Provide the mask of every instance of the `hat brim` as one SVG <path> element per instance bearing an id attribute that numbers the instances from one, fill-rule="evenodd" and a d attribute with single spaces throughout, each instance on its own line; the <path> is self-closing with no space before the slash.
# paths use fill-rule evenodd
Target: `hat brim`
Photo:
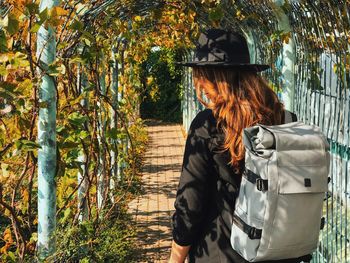
<path id="1" fill-rule="evenodd" d="M 193 62 L 175 62 L 175 64 L 190 67 L 200 67 L 204 66 L 209 67 L 217 67 L 232 68 L 236 69 L 252 71 L 256 71 L 258 72 L 266 70 L 270 68 L 270 66 L 269 65 L 259 64 L 236 64 L 224 62 L 201 62 L 195 61 Z"/>

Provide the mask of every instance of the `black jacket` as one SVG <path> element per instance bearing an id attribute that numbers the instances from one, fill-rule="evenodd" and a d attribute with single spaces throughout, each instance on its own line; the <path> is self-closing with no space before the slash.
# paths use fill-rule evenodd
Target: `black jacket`
<path id="1" fill-rule="evenodd" d="M 210 109 L 205 109 L 197 114 L 191 123 L 186 142 L 181 174 L 175 204 L 175 212 L 172 219 L 173 227 L 173 238 L 176 243 L 183 246 L 191 245 L 189 254 L 190 262 L 204 262 L 208 263 L 212 262 L 225 263 L 232 262 L 236 263 L 247 262 L 232 249 L 230 242 L 231 220 L 233 212 L 235 200 L 238 194 L 240 182 L 240 175 L 235 175 L 232 166 L 227 164 L 230 160 L 230 155 L 228 151 L 221 153 L 219 151 L 224 139 L 223 132 L 216 129 L 216 121 Z M 290 260 L 279 260 L 279 262 L 300 262 L 300 259 L 292 259 Z"/>

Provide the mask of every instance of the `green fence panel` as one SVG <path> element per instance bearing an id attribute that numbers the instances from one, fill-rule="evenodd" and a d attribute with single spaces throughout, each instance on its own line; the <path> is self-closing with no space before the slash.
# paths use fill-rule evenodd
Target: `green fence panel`
<path id="1" fill-rule="evenodd" d="M 345 262 L 350 262 L 349 251 L 350 247 L 348 222 L 349 218 L 349 197 L 350 199 L 348 176 L 350 169 L 349 161 L 350 151 L 349 133 L 350 119 L 350 96 L 349 92 L 350 82 L 350 43 L 349 39 L 350 31 L 350 1 L 299 0 L 281 1 L 264 0 L 258 1 L 239 0 L 225 8 L 220 27 L 241 31 L 247 38 L 252 62 L 271 64 L 272 68 L 262 73 L 268 80 L 288 109 L 292 109 L 297 114 L 298 119 L 306 123 L 318 125 L 327 137 L 330 145 L 331 161 L 329 191 L 325 197 L 324 208 L 324 215 L 326 219 L 325 229 L 321 231 L 319 246 L 313 257 L 313 263 L 326 262 L 334 263 Z M 196 101 L 192 83 L 185 88 L 183 108 L 184 114 L 184 125 L 187 131 L 192 119 L 201 108 L 192 103 Z M 285 70 L 289 62 L 289 73 Z M 237 12 L 242 16 L 237 18 Z M 184 78 L 190 79 L 189 75 Z"/>

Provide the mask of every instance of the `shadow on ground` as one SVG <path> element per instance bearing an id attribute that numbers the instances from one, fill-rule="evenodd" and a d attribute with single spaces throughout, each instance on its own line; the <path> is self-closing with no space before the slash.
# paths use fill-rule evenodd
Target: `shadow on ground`
<path id="1" fill-rule="evenodd" d="M 184 139 L 183 132 L 179 124 L 167 123 L 155 120 L 144 120 L 147 127 L 149 139 L 148 147 L 143 164 L 143 179 L 142 194 L 139 198 L 136 210 L 132 211 L 136 219 L 131 223 L 136 224 L 137 231 L 136 252 L 136 262 L 167 262 L 169 256 L 172 237 L 171 230 L 171 219 L 174 209 L 173 205 L 176 195 L 176 191 L 182 166 Z M 155 208 L 154 204 L 159 204 Z"/>

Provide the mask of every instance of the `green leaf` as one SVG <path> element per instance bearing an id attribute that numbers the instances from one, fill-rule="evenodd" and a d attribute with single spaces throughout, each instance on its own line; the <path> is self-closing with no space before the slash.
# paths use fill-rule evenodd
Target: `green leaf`
<path id="1" fill-rule="evenodd" d="M 57 46 L 57 50 L 60 50 L 68 46 L 69 44 L 66 42 L 60 42 Z"/>
<path id="2" fill-rule="evenodd" d="M 20 128 L 23 130 L 29 129 L 31 127 L 31 123 L 30 120 L 28 120 L 22 117 L 20 117 L 18 121 Z"/>
<path id="3" fill-rule="evenodd" d="M 74 20 L 70 26 L 68 27 L 71 29 L 76 30 L 80 32 L 82 29 L 83 31 L 84 24 L 81 22 L 75 19 Z"/>
<path id="4" fill-rule="evenodd" d="M 48 10 L 46 7 L 42 12 L 39 13 L 40 22 L 41 24 L 48 19 L 48 13 L 49 15 Z"/>
<path id="5" fill-rule="evenodd" d="M 20 106 L 24 107 L 25 105 L 25 100 L 23 98 L 19 98 L 21 99 L 18 99 L 17 104 Z"/>
<path id="6" fill-rule="evenodd" d="M 88 132 L 84 130 L 82 130 L 79 134 L 79 138 L 84 139 L 88 137 L 90 135 L 89 132 Z"/>
<path id="7" fill-rule="evenodd" d="M 16 262 L 16 259 L 15 255 L 12 251 L 8 251 L 7 253 L 10 258 L 13 262 Z"/>
<path id="8" fill-rule="evenodd" d="M 11 64 L 15 67 L 25 67 L 29 66 L 29 61 L 27 59 L 26 55 L 22 53 L 18 52 L 16 52 L 15 56 L 12 61 L 11 59 Z"/>
<path id="9" fill-rule="evenodd" d="M 0 82 L 0 90 L 2 89 L 6 91 L 11 93 L 15 93 L 14 91 L 17 86 L 16 84 L 11 83 L 3 81 L 4 82 Z"/>
<path id="10" fill-rule="evenodd" d="M 57 133 L 59 133 L 65 129 L 65 126 L 61 125 L 57 125 L 56 130 Z"/>
<path id="11" fill-rule="evenodd" d="M 31 90 L 33 88 L 33 84 L 31 79 L 24 79 L 23 81 L 18 84 L 15 90 L 21 93 L 23 93 L 27 90 Z"/>
<path id="12" fill-rule="evenodd" d="M 25 6 L 29 13 L 29 14 L 34 15 L 38 13 L 39 12 L 39 8 L 38 4 L 34 3 L 27 3 Z"/>
<path id="13" fill-rule="evenodd" d="M 79 63 L 84 64 L 84 59 L 79 56 L 75 56 L 77 57 L 74 57 L 70 59 L 69 60 L 70 65 L 72 63 Z"/>
<path id="14" fill-rule="evenodd" d="M 6 82 L 0 82 L 0 97 L 7 99 L 11 101 L 13 101 L 15 100 L 15 96 L 18 95 L 18 92 L 15 91 L 16 86 L 17 85 L 12 83 Z"/>
<path id="15" fill-rule="evenodd" d="M 95 41 L 95 37 L 90 33 L 86 31 L 83 31 L 82 33 L 82 37 L 86 39 L 87 39 L 92 42 Z"/>
<path id="16" fill-rule="evenodd" d="M 8 93 L 4 92 L 3 93 L 0 89 L 0 98 L 2 98 L 6 99 L 10 101 L 13 101 L 14 100 L 14 96 Z"/>
<path id="17" fill-rule="evenodd" d="M 58 66 L 57 64 L 50 64 L 48 67 L 47 71 L 46 72 L 48 75 L 53 76 L 58 76 L 60 72 L 59 73 Z"/>
<path id="18" fill-rule="evenodd" d="M 88 120 L 87 116 L 85 116 L 81 114 L 78 112 L 75 112 L 71 113 L 68 117 L 68 121 L 72 124 L 78 126 L 82 126 L 84 122 L 86 122 Z"/>
<path id="19" fill-rule="evenodd" d="M 61 149 L 72 149 L 76 148 L 79 144 L 80 143 L 70 141 L 66 141 L 62 143 L 61 143 L 59 147 Z"/>
<path id="20" fill-rule="evenodd" d="M 212 9 L 209 14 L 209 19 L 213 21 L 218 21 L 222 19 L 224 14 L 223 10 L 222 10 L 221 6 L 219 6 L 217 7 Z"/>
<path id="21" fill-rule="evenodd" d="M 91 46 L 91 41 L 88 39 L 87 38 L 83 38 L 84 43 L 88 46 Z"/>
<path id="22" fill-rule="evenodd" d="M 66 208 L 64 211 L 64 215 L 62 219 L 61 220 L 62 223 L 64 223 L 69 217 L 71 213 L 71 208 Z"/>
<path id="23" fill-rule="evenodd" d="M 19 22 L 16 17 L 12 14 L 9 14 L 8 17 L 8 26 L 6 28 L 7 32 L 11 35 L 16 34 L 18 32 L 19 28 Z"/>
<path id="24" fill-rule="evenodd" d="M 41 25 L 41 23 L 36 23 L 31 27 L 30 32 L 33 33 L 37 33 Z"/>
<path id="25" fill-rule="evenodd" d="M 22 139 L 17 141 L 16 140 L 15 144 L 18 150 L 31 151 L 35 150 L 39 148 L 41 148 L 41 147 L 38 143 L 28 140 Z"/>
<path id="26" fill-rule="evenodd" d="M 118 139 L 123 140 L 121 139 L 126 139 L 127 138 L 127 134 L 125 133 L 119 133 L 117 137 Z"/>
<path id="27" fill-rule="evenodd" d="M 29 150 L 33 150 L 38 148 L 42 148 L 41 147 L 38 143 L 28 140 L 21 140 L 21 142 L 26 149 Z"/>
<path id="28" fill-rule="evenodd" d="M 30 241 L 36 242 L 38 239 L 38 234 L 39 233 L 35 232 L 33 233 L 32 234 L 32 235 L 30 239 Z"/>
<path id="29" fill-rule="evenodd" d="M 5 33 L 1 28 L 0 30 L 0 53 L 3 53 L 8 51 L 7 45 L 7 41 Z"/>
<path id="30" fill-rule="evenodd" d="M 67 167 L 71 168 L 75 168 L 77 167 L 76 163 L 77 165 L 76 159 L 78 158 L 80 151 L 81 150 L 77 147 L 74 148 L 69 151 L 68 151 L 66 160 L 67 164 Z M 77 145 L 78 147 L 78 144 Z"/>
<path id="31" fill-rule="evenodd" d="M 6 76 L 7 74 L 7 70 L 5 65 L 3 64 L 1 64 L 0 67 L 0 75 L 2 76 Z"/>
<path id="32" fill-rule="evenodd" d="M 113 128 L 109 130 L 107 130 L 106 135 L 107 138 L 110 138 L 115 140 L 118 139 L 119 132 L 118 132 L 117 128 Z"/>

